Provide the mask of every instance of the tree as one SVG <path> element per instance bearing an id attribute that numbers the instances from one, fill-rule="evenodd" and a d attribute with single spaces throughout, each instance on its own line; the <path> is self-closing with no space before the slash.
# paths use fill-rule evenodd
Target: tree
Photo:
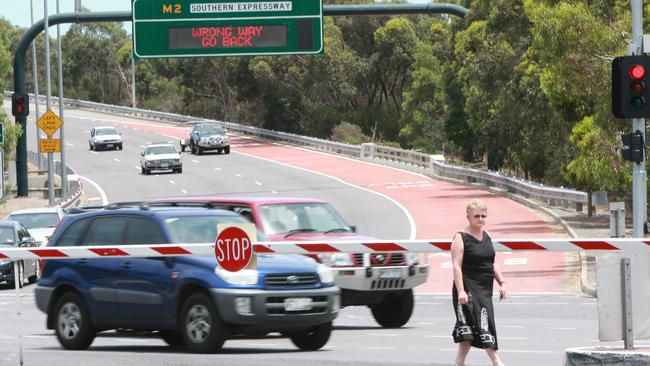
<path id="1" fill-rule="evenodd" d="M 592 217 L 592 193 L 601 190 L 618 190 L 630 183 L 631 178 L 627 165 L 620 157 L 616 149 L 611 148 L 620 144 L 595 123 L 593 117 L 586 117 L 572 129 L 571 141 L 578 148 L 578 155 L 566 167 L 564 175 L 565 179 L 578 189 L 586 191 L 588 195 L 588 216 Z"/>

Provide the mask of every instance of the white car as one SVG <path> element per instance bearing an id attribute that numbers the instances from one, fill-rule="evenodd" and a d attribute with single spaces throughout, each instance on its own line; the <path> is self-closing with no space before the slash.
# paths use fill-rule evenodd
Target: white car
<path id="1" fill-rule="evenodd" d="M 100 127 L 95 127 L 91 130 L 90 134 L 89 145 L 90 150 L 96 151 L 100 149 L 116 149 L 123 150 L 123 143 L 121 133 L 118 133 L 115 127 L 109 126 L 102 126 Z"/>
<path id="2" fill-rule="evenodd" d="M 144 151 L 142 152 L 140 161 L 142 174 L 146 175 L 151 174 L 152 171 L 171 171 L 175 173 L 182 173 L 182 163 L 180 154 L 174 145 L 169 143 L 153 143 L 146 146 Z"/>
<path id="3" fill-rule="evenodd" d="M 43 208 L 30 208 L 13 211 L 6 219 L 9 220 L 20 222 L 29 232 L 36 242 L 38 246 L 42 246 L 46 245 L 49 238 L 52 234 L 59 223 L 65 215 L 65 213 L 61 207 L 45 207 Z"/>

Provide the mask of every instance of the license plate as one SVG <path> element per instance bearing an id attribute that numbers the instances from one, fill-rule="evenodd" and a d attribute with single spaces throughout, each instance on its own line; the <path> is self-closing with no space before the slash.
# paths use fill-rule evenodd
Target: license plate
<path id="1" fill-rule="evenodd" d="M 161 166 L 161 168 L 168 168 L 169 166 L 169 164 L 167 163 L 162 163 Z"/>
<path id="2" fill-rule="evenodd" d="M 285 311 L 301 311 L 310 310 L 312 307 L 312 298 L 288 298 L 284 300 Z"/>
<path id="3" fill-rule="evenodd" d="M 398 279 L 402 277 L 402 271 L 399 269 L 380 269 L 379 276 L 380 279 Z"/>
<path id="4" fill-rule="evenodd" d="M 109 148 L 115 146 L 112 144 L 107 144 L 107 148 L 108 146 Z"/>

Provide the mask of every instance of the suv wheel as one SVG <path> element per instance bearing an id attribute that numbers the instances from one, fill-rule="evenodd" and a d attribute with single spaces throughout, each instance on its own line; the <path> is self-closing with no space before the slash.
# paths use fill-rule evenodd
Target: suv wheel
<path id="1" fill-rule="evenodd" d="M 92 152 L 94 149 L 94 148 L 92 144 L 92 143 L 89 142 L 89 148 Z"/>
<path id="2" fill-rule="evenodd" d="M 225 154 L 229 154 L 230 152 L 230 146 L 226 146 L 225 148 L 224 146 L 224 152 Z"/>
<path id="3" fill-rule="evenodd" d="M 192 154 L 196 154 L 195 150 L 195 146 L 193 142 L 193 140 L 191 140 L 190 143 L 190 153 Z"/>
<path id="4" fill-rule="evenodd" d="M 55 322 L 56 326 L 55 330 L 57 338 L 62 346 L 67 349 L 74 350 L 80 350 L 87 349 L 93 341 L 96 334 L 90 322 L 86 307 L 79 295 L 73 292 L 67 292 L 58 300 L 55 309 Z"/>
<path id="5" fill-rule="evenodd" d="M 208 295 L 204 293 L 195 293 L 188 297 L 182 306 L 180 323 L 181 327 L 181 334 L 184 342 L 190 351 L 200 353 L 211 353 L 219 350 L 225 341 L 226 335 L 224 327 L 219 319 L 213 304 Z"/>
<path id="6" fill-rule="evenodd" d="M 303 331 L 291 332 L 286 332 L 286 333 L 294 344 L 295 345 L 302 350 L 313 351 L 317 350 L 323 347 L 328 341 L 332 331 L 332 322 L 327 322 L 329 323 L 320 324 Z"/>
<path id="7" fill-rule="evenodd" d="M 402 292 L 398 295 L 394 296 L 386 296 L 382 302 L 371 306 L 371 310 L 374 318 L 381 326 L 388 328 L 397 328 L 402 326 L 407 323 L 411 316 L 414 306 L 413 293 L 411 289 Z"/>
<path id="8" fill-rule="evenodd" d="M 163 341 L 167 343 L 169 346 L 174 347 L 182 347 L 184 344 L 183 339 L 180 333 L 175 331 L 161 330 L 159 334 Z"/>

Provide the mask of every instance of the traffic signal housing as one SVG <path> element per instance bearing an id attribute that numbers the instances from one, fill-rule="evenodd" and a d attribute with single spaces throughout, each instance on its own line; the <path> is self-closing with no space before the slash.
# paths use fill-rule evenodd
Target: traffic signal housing
<path id="1" fill-rule="evenodd" d="M 621 134 L 622 140 L 624 145 L 629 148 L 622 150 L 622 155 L 624 160 L 628 161 L 632 161 L 639 164 L 644 160 L 644 138 L 642 132 L 637 130 L 636 132 L 632 132 L 628 134 Z"/>
<path id="2" fill-rule="evenodd" d="M 617 118 L 643 118 L 650 117 L 650 94 L 648 90 L 648 85 L 650 81 L 650 56 L 627 56 L 615 58 L 612 63 L 612 113 Z"/>
<path id="3" fill-rule="evenodd" d="M 28 116 L 29 112 L 29 97 L 27 93 L 12 93 L 12 112 L 13 116 L 20 117 L 24 117 Z"/>

